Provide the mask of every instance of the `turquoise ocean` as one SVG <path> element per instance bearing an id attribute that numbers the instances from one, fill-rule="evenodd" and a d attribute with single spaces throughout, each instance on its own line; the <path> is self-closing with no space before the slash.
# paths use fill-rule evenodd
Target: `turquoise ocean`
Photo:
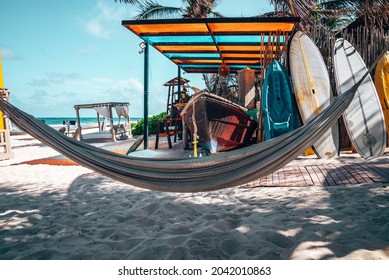
<path id="1" fill-rule="evenodd" d="M 58 130 L 60 128 L 67 125 L 64 125 L 64 121 L 76 121 L 76 117 L 37 117 L 38 120 L 42 120 L 43 121 L 48 125 Z M 98 126 L 98 122 L 96 117 L 80 117 L 81 125 L 83 128 L 96 127 Z M 130 120 L 131 123 L 135 123 L 142 118 L 136 117 L 131 117 Z M 14 125 L 11 121 L 12 131 L 21 131 Z M 114 118 L 114 123 L 117 124 L 119 120 L 119 118 Z M 125 122 L 125 118 L 121 118 L 120 122 L 123 123 Z M 105 118 L 101 118 L 100 121 L 103 122 Z M 76 128 L 76 125 L 72 126 L 70 127 L 72 128 Z"/>

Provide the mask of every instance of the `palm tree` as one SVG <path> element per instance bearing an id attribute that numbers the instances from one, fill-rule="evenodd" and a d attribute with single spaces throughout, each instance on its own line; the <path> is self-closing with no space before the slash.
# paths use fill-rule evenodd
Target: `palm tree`
<path id="1" fill-rule="evenodd" d="M 121 2 L 135 5 L 139 8 L 140 12 L 134 19 L 146 19 L 169 18 L 175 17 L 188 18 L 206 18 L 211 16 L 216 17 L 222 17 L 222 15 L 213 10 L 219 0 L 182 0 L 184 7 L 179 7 L 163 6 L 152 0 L 115 0 L 115 2 Z M 203 78 L 205 82 L 207 90 L 215 92 L 213 91 L 220 86 L 219 80 L 215 74 L 203 74 Z M 221 79 L 223 83 L 225 79 Z"/>
<path id="2" fill-rule="evenodd" d="M 217 5 L 218 0 L 181 0 L 185 6 L 181 7 L 163 6 L 152 0 L 115 0 L 115 2 L 121 2 L 135 5 L 139 8 L 140 12 L 134 19 L 148 19 L 180 17 L 185 18 L 204 18 L 212 16 L 217 17 L 221 17 L 221 15 L 212 9 Z"/>
<path id="3" fill-rule="evenodd" d="M 120 2 L 128 4 L 136 4 L 140 2 L 139 0 L 119 0 L 119 1 Z M 119 2 L 118 1 L 118 0 L 115 0 L 115 2 Z"/>
<path id="4" fill-rule="evenodd" d="M 337 17 L 336 11 L 343 11 L 342 15 L 343 19 L 349 19 L 345 23 L 350 23 L 356 20 L 361 20 L 368 26 L 377 26 L 381 28 L 389 23 L 389 2 L 386 0 L 370 1 L 372 0 L 354 0 L 352 1 L 348 0 L 344 1 L 336 0 L 326 1 L 318 5 L 321 10 L 332 10 L 336 13 L 333 13 L 333 17 Z"/>
<path id="5" fill-rule="evenodd" d="M 358 19 L 362 19 L 365 24 L 381 27 L 389 24 L 389 5 L 388 0 L 380 0 L 376 1 L 366 0 L 329 0 L 325 1 L 315 0 L 269 0 L 275 7 L 276 11 L 289 12 L 294 15 L 300 17 L 302 21 L 301 25 L 303 29 L 318 23 L 332 30 L 340 29 Z"/>
<path id="6" fill-rule="evenodd" d="M 308 25 L 312 25 L 314 22 L 314 20 L 312 16 L 317 1 L 311 0 L 269 0 L 269 1 L 274 7 L 276 12 L 279 12 L 288 13 L 288 12 L 294 16 L 300 17 L 302 22 L 302 26 Z"/>

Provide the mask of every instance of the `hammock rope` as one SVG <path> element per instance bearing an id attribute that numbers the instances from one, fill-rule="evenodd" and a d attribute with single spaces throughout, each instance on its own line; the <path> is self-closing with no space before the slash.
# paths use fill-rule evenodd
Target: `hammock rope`
<path id="1" fill-rule="evenodd" d="M 331 105 L 324 110 L 321 114 L 307 124 L 295 130 L 268 141 L 224 153 L 217 154 L 209 157 L 193 158 L 160 159 L 156 158 L 141 158 L 116 154 L 73 139 L 62 134 L 7 102 L 0 100 L 0 110 L 6 113 L 17 126 L 42 142 L 83 166 L 116 180 L 138 187 L 152 190 L 178 192 L 192 192 L 209 191 L 241 185 L 272 173 L 296 158 L 309 147 L 336 122 L 351 102 L 357 89 L 367 75 L 368 71 L 359 82 L 346 92 L 334 99 Z"/>
<path id="2" fill-rule="evenodd" d="M 197 146 L 199 138 L 198 133 L 197 135 L 198 130 L 196 121 L 196 117 L 195 106 L 196 101 L 194 98 L 192 105 L 192 115 L 193 131 L 194 129 L 193 136 L 193 145 L 194 150 L 193 153 L 194 157 L 196 157 L 198 156 L 197 151 Z"/>

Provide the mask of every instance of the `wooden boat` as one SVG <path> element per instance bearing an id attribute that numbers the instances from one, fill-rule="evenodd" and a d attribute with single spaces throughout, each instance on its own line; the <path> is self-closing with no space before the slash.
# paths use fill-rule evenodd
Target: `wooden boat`
<path id="1" fill-rule="evenodd" d="M 262 90 L 262 111 L 265 139 L 268 140 L 276 137 L 293 130 L 298 127 L 299 123 L 297 107 L 290 83 L 289 76 L 284 68 L 277 60 L 273 60 L 271 64 L 268 66 Z"/>
<path id="2" fill-rule="evenodd" d="M 322 112 L 325 108 L 329 106 L 332 98 L 333 98 L 331 90 L 329 74 L 320 51 L 311 39 L 299 30 L 293 37 L 290 45 L 289 54 L 289 61 L 291 74 L 297 103 L 302 121 L 305 125 Z M 330 129 L 320 138 L 313 144 L 315 152 L 319 158 L 330 158 L 338 156 L 339 144 L 339 129 L 337 124 Z"/>
<path id="3" fill-rule="evenodd" d="M 193 136 L 196 125 L 199 138 L 199 144 L 213 153 L 230 150 L 250 143 L 253 134 L 257 126 L 257 122 L 251 117 L 246 114 L 247 109 L 219 96 L 209 93 L 201 92 L 195 94 L 189 101 L 181 113 L 184 122 Z"/>
<path id="4" fill-rule="evenodd" d="M 358 89 L 353 100 L 343 115 L 344 120 L 347 132 L 354 147 L 362 157 L 367 158 L 379 156 L 383 154 L 386 146 L 386 131 L 384 117 L 383 113 L 373 81 L 369 73 Z M 349 89 L 359 81 L 368 71 L 365 64 L 360 56 L 353 46 L 347 41 L 343 39 L 338 39 L 335 44 L 334 51 L 334 68 L 336 87 L 339 96 Z"/>
<path id="5" fill-rule="evenodd" d="M 387 137 L 389 137 L 389 50 L 379 59 L 375 72 L 375 78 L 374 82 L 384 115 L 387 133 Z"/>

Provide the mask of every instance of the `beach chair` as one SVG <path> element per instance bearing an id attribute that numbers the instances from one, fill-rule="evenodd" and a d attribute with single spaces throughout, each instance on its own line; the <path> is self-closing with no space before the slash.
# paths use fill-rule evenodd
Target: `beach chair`
<path id="1" fill-rule="evenodd" d="M 64 134 L 69 136 L 70 134 L 70 126 L 72 126 L 76 125 L 76 121 L 72 120 L 63 120 L 63 125 L 67 125 L 66 126 Z"/>
<path id="2" fill-rule="evenodd" d="M 81 128 L 78 127 L 73 134 L 73 139 L 75 139 L 79 141 L 81 140 Z"/>
<path id="3" fill-rule="evenodd" d="M 125 125 L 121 124 L 119 125 L 114 125 L 114 129 L 115 135 L 116 140 L 126 140 L 130 137 L 129 136 L 128 130 Z"/>
<path id="4" fill-rule="evenodd" d="M 58 131 L 63 134 L 66 134 L 66 128 L 65 127 L 61 127 Z"/>
<path id="5" fill-rule="evenodd" d="M 159 143 L 159 138 L 162 137 L 167 137 L 169 149 L 171 149 L 172 145 L 171 136 L 174 136 L 174 143 L 176 143 L 177 139 L 177 137 L 182 137 L 182 118 L 165 118 L 167 119 L 158 120 L 157 123 L 157 129 L 155 145 L 155 149 L 158 149 Z"/>

